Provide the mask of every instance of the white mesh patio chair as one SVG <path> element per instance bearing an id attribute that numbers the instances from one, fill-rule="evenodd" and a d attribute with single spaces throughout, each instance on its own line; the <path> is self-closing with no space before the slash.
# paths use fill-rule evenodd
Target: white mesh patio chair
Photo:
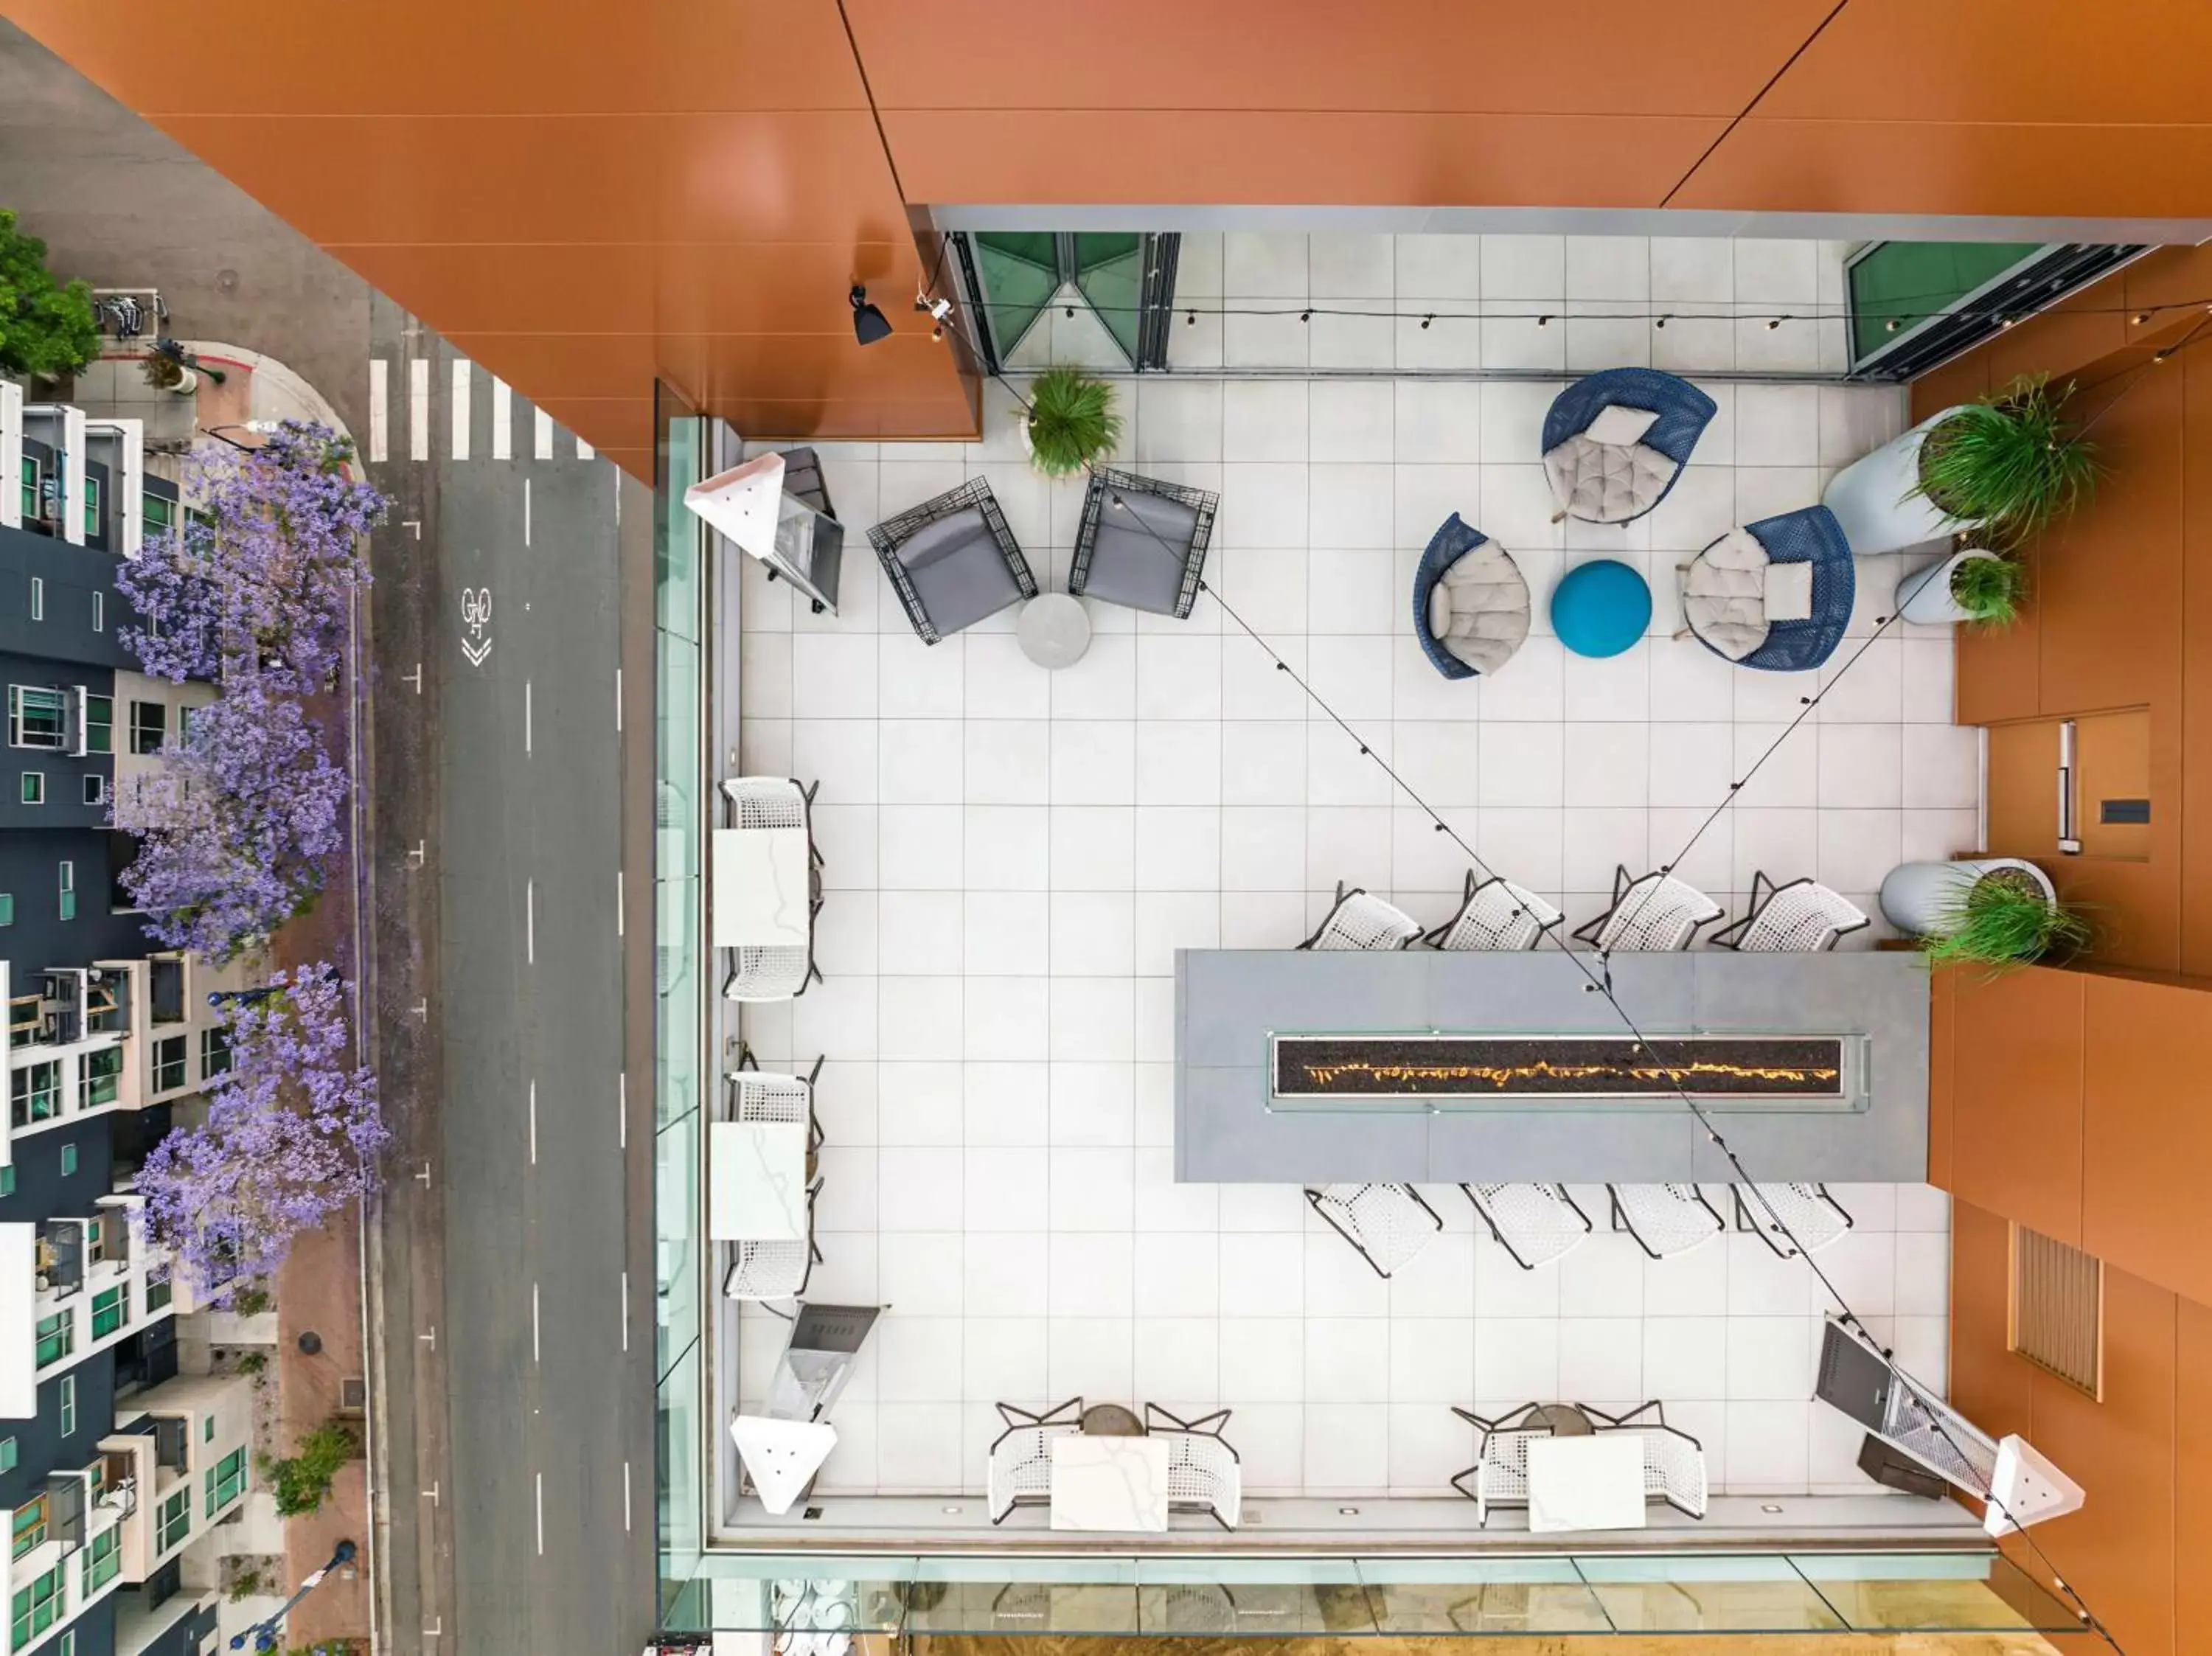
<path id="1" fill-rule="evenodd" d="M 988 1448 L 988 1506 L 992 1523 L 1001 1523 L 1016 1505 L 1049 1502 L 1052 1465 L 1050 1443 L 1054 1438 L 1079 1432 L 1085 1400 L 1079 1396 L 1038 1413 L 1002 1402 L 994 1404 L 1006 1426 Z"/>
<path id="2" fill-rule="evenodd" d="M 1452 1476 L 1449 1481 L 1455 1490 L 1476 1502 L 1479 1524 L 1486 1524 L 1490 1510 L 1497 1506 L 1524 1507 L 1528 1504 L 1527 1447 L 1530 1441 L 1553 1435 L 1548 1425 L 1521 1426 L 1537 1405 L 1530 1403 L 1495 1421 L 1454 1405 L 1451 1412 L 1475 1427 L 1480 1432 L 1475 1464 Z"/>
<path id="3" fill-rule="evenodd" d="M 1577 939 L 1590 943 L 1600 952 L 1669 952 L 1689 949 L 1698 929 L 1724 917 L 1724 909 L 1706 895 L 1662 870 L 1632 879 L 1625 866 L 1617 867 L 1612 907 L 1571 934 Z"/>
<path id="4" fill-rule="evenodd" d="M 1423 933 L 1419 923 L 1392 904 L 1356 888 L 1348 890 L 1340 881 L 1334 906 L 1312 936 L 1296 947 L 1307 950 L 1402 950 Z"/>
<path id="5" fill-rule="evenodd" d="M 1443 1228 L 1443 1221 L 1411 1185 L 1388 1183 L 1350 1183 L 1305 1189 L 1304 1195 L 1316 1211 L 1359 1253 L 1378 1276 L 1387 1279 L 1418 1255 Z"/>
<path id="6" fill-rule="evenodd" d="M 788 1320 L 793 1314 L 780 1310 L 772 1301 L 799 1299 L 803 1295 L 813 1265 L 820 1259 L 811 1238 L 813 1205 L 822 1185 L 817 1179 L 807 1190 L 809 1236 L 799 1240 L 741 1240 L 725 1245 L 732 1250 L 732 1261 L 723 1277 L 723 1296 L 734 1301 L 756 1302 Z"/>
<path id="7" fill-rule="evenodd" d="M 1226 1530 L 1237 1529 L 1241 1513 L 1241 1465 L 1236 1451 L 1220 1435 L 1232 1411 L 1224 1408 L 1194 1420 L 1186 1421 L 1150 1401 L 1145 1404 L 1144 1418 L 1147 1436 L 1165 1440 L 1170 1450 L 1168 1492 L 1170 1510 L 1204 1512 Z"/>
<path id="8" fill-rule="evenodd" d="M 1583 1241 L 1593 1228 L 1589 1220 L 1561 1183 L 1463 1184 L 1460 1185 L 1494 1238 L 1522 1268 L 1532 1270 L 1561 1258 Z"/>
<path id="9" fill-rule="evenodd" d="M 724 1277 L 723 1292 L 730 1299 L 758 1302 L 779 1316 L 789 1316 L 771 1301 L 799 1297 L 821 1254 L 813 1235 L 813 1213 L 823 1181 L 816 1177 L 807 1187 L 807 1236 L 803 1240 L 738 1240 L 732 1243 L 733 1260 Z M 736 1067 L 726 1072 L 727 1120 L 803 1125 L 806 1129 L 809 1163 L 823 1145 L 823 1136 L 813 1107 L 813 1089 L 825 1059 L 818 1058 L 805 1076 L 760 1071 L 749 1046 L 740 1044 Z"/>
<path id="10" fill-rule="evenodd" d="M 1734 1187 L 1737 1228 L 1758 1233 L 1780 1258 L 1790 1258 L 1801 1251 L 1808 1254 L 1832 1244 L 1853 1226 L 1851 1218 L 1820 1183 L 1795 1182 L 1778 1183 L 1761 1182 L 1751 1186 L 1752 1195 L 1747 1198 L 1741 1185 Z"/>
<path id="11" fill-rule="evenodd" d="M 1639 1437 L 1644 1453 L 1644 1485 L 1646 1500 L 1660 1499 L 1688 1516 L 1700 1520 L 1706 1514 L 1708 1497 L 1707 1470 L 1702 1447 L 1696 1438 L 1664 1422 L 1662 1403 L 1655 1399 L 1616 1417 L 1582 1404 L 1577 1405 L 1590 1420 L 1598 1435 L 1626 1432 Z"/>
<path id="12" fill-rule="evenodd" d="M 1537 947 L 1545 931 L 1562 922 L 1562 913 L 1525 889 L 1498 876 L 1479 883 L 1472 870 L 1467 874 L 1463 905 L 1454 917 L 1424 937 L 1431 946 L 1445 951 L 1522 951 Z"/>
<path id="13" fill-rule="evenodd" d="M 1778 887 L 1761 871 L 1756 871 L 1752 886 L 1750 912 L 1741 919 L 1711 937 L 1713 944 L 1747 952 L 1822 952 L 1834 948 L 1840 937 L 1869 926 L 1869 917 L 1844 897 L 1808 877 Z"/>
<path id="14" fill-rule="evenodd" d="M 1659 1259 L 1685 1253 L 1723 1234 L 1726 1222 L 1694 1183 L 1607 1185 L 1613 1229 L 1626 1231 L 1650 1258 Z"/>

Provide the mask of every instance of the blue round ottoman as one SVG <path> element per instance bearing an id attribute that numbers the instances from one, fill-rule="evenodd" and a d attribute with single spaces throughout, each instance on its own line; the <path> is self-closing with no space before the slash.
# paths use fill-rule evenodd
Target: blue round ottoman
<path id="1" fill-rule="evenodd" d="M 1604 658 L 1624 652 L 1645 634 L 1653 609 L 1649 587 L 1643 576 L 1628 565 L 1611 559 L 1584 562 L 1568 572 L 1553 591 L 1550 612 L 1554 632 L 1566 649 L 1584 657 Z"/>

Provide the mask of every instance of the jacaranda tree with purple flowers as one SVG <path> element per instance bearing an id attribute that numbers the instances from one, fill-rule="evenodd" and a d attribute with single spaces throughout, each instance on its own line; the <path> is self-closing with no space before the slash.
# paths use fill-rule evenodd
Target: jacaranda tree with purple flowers
<path id="1" fill-rule="evenodd" d="M 168 947 L 194 951 L 218 965 L 264 943 L 278 925 L 304 908 L 324 886 L 325 860 L 342 848 L 347 778 L 330 757 L 323 732 L 295 698 L 273 692 L 266 679 L 248 676 L 192 718 L 185 737 L 163 750 L 159 770 L 131 779 L 117 791 L 112 820 L 140 840 L 137 856 L 123 871 L 122 882 L 135 906 L 146 912 L 145 930 Z"/>
<path id="2" fill-rule="evenodd" d="M 370 581 L 359 540 L 383 514 L 387 502 L 375 488 L 349 476 L 351 442 L 321 425 L 287 422 L 259 449 L 196 458 L 191 481 L 205 518 L 186 513 L 176 526 L 149 537 L 139 555 L 120 566 L 117 585 L 144 624 L 122 628 L 118 635 L 151 676 L 228 682 L 244 673 L 261 677 L 274 689 L 304 695 L 331 688 L 337 682 L 352 591 Z"/>
<path id="3" fill-rule="evenodd" d="M 343 986 L 333 965 L 319 962 L 271 974 L 267 991 L 227 1001 L 231 1068 L 210 1090 L 204 1124 L 175 1129 L 155 1149 L 136 1176 L 147 1239 L 169 1251 L 203 1299 L 222 1305 L 250 1282 L 268 1277 L 283 1264 L 298 1232 L 319 1227 L 377 1184 L 377 1160 L 386 1141 L 373 1070 L 349 1062 L 354 1040 Z"/>

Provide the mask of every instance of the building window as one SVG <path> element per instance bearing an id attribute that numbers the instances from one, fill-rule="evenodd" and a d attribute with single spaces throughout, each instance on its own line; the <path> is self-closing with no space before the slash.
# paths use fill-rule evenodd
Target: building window
<path id="1" fill-rule="evenodd" d="M 0 1440 L 0 1474 L 14 1470 L 18 1462 L 19 1452 L 17 1439 L 11 1435 Z"/>
<path id="2" fill-rule="evenodd" d="M 0 1168 L 0 1198 L 12 1195 L 15 1189 L 15 1168 L 12 1163 Z M 4 1471 L 5 1467 L 0 1467 L 0 1471 Z"/>
<path id="3" fill-rule="evenodd" d="M 85 479 L 83 532 L 88 538 L 100 536 L 100 485 L 97 478 L 88 475 Z"/>
<path id="4" fill-rule="evenodd" d="M 73 859 L 63 859 L 58 863 L 58 874 L 59 918 L 64 921 L 75 919 L 76 912 L 76 894 L 75 882 L 75 866 Z"/>
<path id="5" fill-rule="evenodd" d="M 158 752 L 166 741 L 168 710 L 166 703 L 134 701 L 130 703 L 131 725 L 131 751 L 137 755 Z"/>
<path id="6" fill-rule="evenodd" d="M 59 1435 L 64 1438 L 73 1435 L 76 1428 L 77 1413 L 76 1379 L 74 1375 L 64 1375 L 58 1383 Z"/>
<path id="7" fill-rule="evenodd" d="M 179 706 L 177 710 L 178 743 L 181 746 L 188 743 L 199 709 L 188 706 Z"/>
<path id="8" fill-rule="evenodd" d="M 28 771 L 21 773 L 19 792 L 20 802 L 26 805 L 43 805 L 46 796 L 46 777 L 42 772 Z"/>
<path id="9" fill-rule="evenodd" d="M 71 1354 L 74 1348 L 74 1324 L 70 1313 L 65 1312 L 40 1319 L 36 1326 L 36 1367 L 44 1368 Z"/>
<path id="10" fill-rule="evenodd" d="M 62 1567 L 58 1564 L 12 1595 L 11 1650 L 21 1650 L 44 1635 L 59 1617 L 63 1607 Z"/>
<path id="11" fill-rule="evenodd" d="M 201 1033 L 201 1075 L 204 1082 L 228 1071 L 231 1066 L 230 1045 L 227 1028 L 210 1028 Z"/>
<path id="12" fill-rule="evenodd" d="M 188 1040 L 185 1035 L 177 1035 L 156 1041 L 154 1047 L 155 1091 L 158 1093 L 177 1089 L 187 1084 Z"/>
<path id="13" fill-rule="evenodd" d="M 166 1553 L 183 1543 L 189 1534 L 191 1520 L 190 1488 L 181 1485 L 164 1500 L 158 1511 L 157 1552 Z"/>
<path id="14" fill-rule="evenodd" d="M 45 1541 L 48 1526 L 47 1498 L 42 1494 L 13 1512 L 11 1523 L 13 1543 L 11 1557 L 21 1558 Z"/>
<path id="15" fill-rule="evenodd" d="M 168 1266 L 158 1266 L 149 1271 L 146 1290 L 146 1306 L 149 1314 L 168 1307 L 173 1301 L 173 1289 Z"/>
<path id="16" fill-rule="evenodd" d="M 79 1108 L 92 1108 L 116 1102 L 119 1095 L 119 1084 L 125 1054 L 119 1046 L 98 1049 L 85 1054 L 80 1070 Z"/>
<path id="17" fill-rule="evenodd" d="M 97 773 L 87 773 L 82 779 L 82 802 L 88 806 L 100 806 L 107 804 L 106 779 Z"/>
<path id="18" fill-rule="evenodd" d="M 175 519 L 175 502 L 147 490 L 142 494 L 142 524 L 143 532 L 149 536 L 167 531 L 173 525 Z"/>
<path id="19" fill-rule="evenodd" d="M 121 1527 L 118 1524 L 92 1538 L 87 1544 L 82 1568 L 83 1592 L 88 1598 L 114 1579 L 119 1571 Z"/>
<path id="20" fill-rule="evenodd" d="M 96 1340 L 105 1338 L 125 1325 L 129 1321 L 128 1284 L 118 1284 L 95 1295 L 93 1301 L 92 1337 Z"/>
<path id="21" fill-rule="evenodd" d="M 92 629 L 96 633 L 105 632 L 105 613 L 104 592 L 95 590 L 92 594 Z"/>
<path id="22" fill-rule="evenodd" d="M 30 619 L 35 622 L 43 621 L 45 613 L 45 584 L 42 578 L 33 576 L 29 581 L 29 607 Z"/>
<path id="23" fill-rule="evenodd" d="M 24 520 L 34 521 L 40 518 L 42 493 L 40 463 L 34 458 L 27 454 L 23 457 L 21 483 L 20 513 Z"/>
<path id="24" fill-rule="evenodd" d="M 106 754 L 112 751 L 113 701 L 111 696 L 88 695 L 84 699 L 84 745 L 88 753 Z"/>
<path id="25" fill-rule="evenodd" d="M 62 691 L 50 688 L 10 685 L 9 690 L 9 743 L 14 746 L 59 750 L 68 744 L 65 731 L 67 698 Z"/>
<path id="26" fill-rule="evenodd" d="M 79 1146 L 74 1143 L 68 1143 L 61 1147 L 59 1156 L 60 1175 L 65 1178 L 74 1176 L 79 1169 Z"/>
<path id="27" fill-rule="evenodd" d="M 12 1125 L 19 1128 L 51 1119 L 58 1113 L 59 1101 L 59 1063 L 52 1061 L 29 1064 L 13 1071 L 10 1082 Z"/>
<path id="28" fill-rule="evenodd" d="M 75 1629 L 66 1629 L 60 1634 L 57 1647 L 57 1656 L 77 1656 Z"/>
<path id="29" fill-rule="evenodd" d="M 211 1520 L 244 1490 L 246 1478 L 246 1450 L 241 1446 L 205 1474 L 206 1517 Z"/>
<path id="30" fill-rule="evenodd" d="M 14 899 L 11 893 L 0 893 L 0 926 L 6 926 L 14 925 Z"/>

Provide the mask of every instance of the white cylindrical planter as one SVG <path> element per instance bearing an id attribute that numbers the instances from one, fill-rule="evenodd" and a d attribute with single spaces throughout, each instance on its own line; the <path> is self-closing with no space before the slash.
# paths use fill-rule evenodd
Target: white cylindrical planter
<path id="1" fill-rule="evenodd" d="M 1998 558 L 1998 555 L 1982 549 L 1966 549 L 1939 560 L 1903 578 L 1897 586 L 1894 599 L 1898 613 L 1908 622 L 1928 626 L 1960 622 L 1970 619 L 1952 597 L 1951 575 L 1962 563 L 1975 558 Z"/>
<path id="2" fill-rule="evenodd" d="M 1925 936 L 1939 930 L 1943 914 L 1985 875 L 2002 870 L 2020 870 L 2030 876 L 2048 901 L 2056 901 L 2055 886 L 2039 866 L 2022 858 L 1998 858 L 1943 862 L 1917 862 L 1900 864 L 1884 879 L 1878 898 L 1884 917 L 1903 934 Z"/>
<path id="3" fill-rule="evenodd" d="M 1854 554 L 1861 555 L 1877 554 L 1941 539 L 1976 525 L 1973 521 L 1948 516 L 1918 493 L 1920 449 L 1929 433 L 1958 410 L 1957 407 L 1943 409 L 1839 472 L 1824 492 L 1823 503 L 1835 515 Z"/>

